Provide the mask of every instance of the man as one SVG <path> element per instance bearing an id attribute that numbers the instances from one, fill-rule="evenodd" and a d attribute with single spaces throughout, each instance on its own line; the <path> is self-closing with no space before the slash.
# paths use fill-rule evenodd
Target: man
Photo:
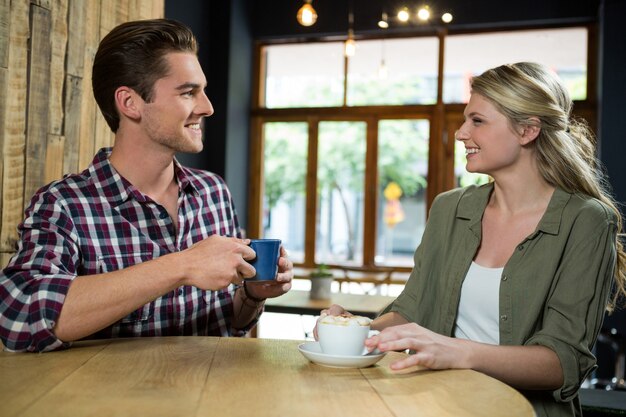
<path id="1" fill-rule="evenodd" d="M 256 256 L 241 233 L 229 191 L 220 177 L 208 172 L 181 167 L 175 159 L 176 152 L 198 152 L 203 148 L 201 127 L 204 118 L 213 114 L 213 107 L 204 92 L 207 82 L 198 61 L 196 41 L 189 28 L 175 21 L 160 19 L 125 23 L 117 27 L 102 40 L 95 58 L 92 78 L 95 98 L 108 124 L 115 134 L 114 148 L 100 150 L 87 170 L 47 185 L 37 192 L 26 211 L 25 221 L 19 226 L 20 239 L 17 253 L 0 275 L 0 337 L 8 349 L 19 351 L 45 351 L 68 347 L 71 341 L 86 338 L 174 335 L 242 335 L 256 324 L 266 298 L 278 296 L 290 290 L 293 268 L 282 247 L 277 279 L 268 283 L 244 283 L 243 279 L 254 276 L 255 270 L 247 261 Z"/>

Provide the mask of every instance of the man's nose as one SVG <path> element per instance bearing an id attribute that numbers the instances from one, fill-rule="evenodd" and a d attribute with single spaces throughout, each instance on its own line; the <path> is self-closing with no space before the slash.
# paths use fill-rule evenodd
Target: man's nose
<path id="1" fill-rule="evenodd" d="M 204 116 L 210 116 L 214 113 L 214 109 L 211 102 L 210 101 L 204 92 L 203 92 L 196 108 L 196 112 Z"/>

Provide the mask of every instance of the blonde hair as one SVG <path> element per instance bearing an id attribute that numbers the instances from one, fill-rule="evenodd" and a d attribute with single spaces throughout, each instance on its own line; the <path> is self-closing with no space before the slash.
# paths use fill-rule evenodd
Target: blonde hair
<path id="1" fill-rule="evenodd" d="M 607 308 L 611 313 L 621 297 L 626 295 L 626 254 L 621 242 L 622 232 L 622 217 L 615 201 L 609 192 L 610 187 L 596 154 L 596 139 L 584 120 L 575 120 L 570 116 L 573 105 L 568 92 L 556 75 L 545 67 L 537 63 L 521 62 L 491 69 L 472 79 L 472 91 L 488 99 L 509 121 L 513 127 L 521 127 L 535 124 L 539 118 L 541 130 L 535 142 L 540 173 L 547 182 L 568 192 L 586 194 L 597 199 L 614 212 L 618 220 L 616 241 L 617 261 L 614 276 L 614 291 Z"/>

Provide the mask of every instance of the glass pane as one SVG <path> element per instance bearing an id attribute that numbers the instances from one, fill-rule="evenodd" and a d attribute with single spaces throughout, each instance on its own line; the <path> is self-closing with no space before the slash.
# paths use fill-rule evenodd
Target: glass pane
<path id="1" fill-rule="evenodd" d="M 548 66 L 558 74 L 568 87 L 572 100 L 584 100 L 587 96 L 586 86 L 587 82 L 587 28 L 566 28 L 558 29 L 535 30 L 466 35 L 451 35 L 446 38 L 445 49 L 443 98 L 446 103 L 469 101 L 469 80 L 472 76 L 477 75 L 490 68 L 504 64 L 525 61 L 534 61 Z"/>
<path id="2" fill-rule="evenodd" d="M 426 194 L 428 167 L 429 139 L 429 120 L 384 120 L 379 123 L 378 174 L 378 191 L 376 257 L 376 264 L 396 266 L 413 266 L 413 253 L 421 241 L 426 219 Z"/>
<path id="3" fill-rule="evenodd" d="M 344 83 L 344 67 L 343 44 L 339 42 L 326 43 L 297 44 L 283 45 L 274 45 L 265 47 L 266 57 L 265 105 L 268 108 L 317 107 L 326 107 L 339 106 L 343 105 Z"/>
<path id="4" fill-rule="evenodd" d="M 432 104 L 436 102 L 437 90 L 438 38 L 433 37 L 422 37 L 418 38 L 358 41 L 356 54 L 350 60 L 348 66 L 348 87 L 347 102 L 348 106 L 376 105 Z"/>
<path id="5" fill-rule="evenodd" d="M 363 204 L 366 140 L 366 122 L 320 122 L 319 127 L 318 158 L 318 208 L 316 230 L 316 263 L 331 263 L 358 264 L 362 263 L 363 233 Z"/>
<path id="6" fill-rule="evenodd" d="M 489 176 L 484 174 L 476 173 L 471 173 L 466 170 L 465 146 L 460 142 L 455 140 L 455 159 L 454 163 L 456 187 L 462 187 L 474 184 L 478 185 L 487 183 L 489 180 Z"/>
<path id="7" fill-rule="evenodd" d="M 304 122 L 274 122 L 264 124 L 264 183 L 263 206 L 263 237 L 282 239 L 284 247 L 288 250 L 290 258 L 293 262 L 304 262 L 306 178 L 308 141 L 308 124 Z"/>

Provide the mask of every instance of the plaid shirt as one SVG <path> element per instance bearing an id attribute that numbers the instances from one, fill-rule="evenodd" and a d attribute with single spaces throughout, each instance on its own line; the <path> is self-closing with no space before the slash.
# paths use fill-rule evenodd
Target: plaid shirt
<path id="1" fill-rule="evenodd" d="M 175 160 L 175 172 L 179 188 L 178 231 L 176 232 L 166 209 L 141 192 L 117 173 L 108 160 L 110 149 L 103 149 L 98 152 L 89 168 L 78 175 L 69 175 L 40 189 L 34 196 L 25 213 L 25 219 L 18 229 L 20 236 L 18 251 L 0 275 L 0 337 L 8 349 L 20 351 L 45 351 L 69 347 L 51 332 L 59 315 L 70 284 L 76 276 L 98 274 L 114 271 L 185 249 L 213 234 L 240 237 L 240 229 L 229 191 L 221 178 L 214 174 L 182 167 Z M 187 285 L 163 295 L 110 326 L 94 334 L 90 338 L 181 335 L 231 336 L 235 285 L 219 291 L 205 291 Z M 241 335 L 254 325 L 255 321 L 235 335 Z"/>

